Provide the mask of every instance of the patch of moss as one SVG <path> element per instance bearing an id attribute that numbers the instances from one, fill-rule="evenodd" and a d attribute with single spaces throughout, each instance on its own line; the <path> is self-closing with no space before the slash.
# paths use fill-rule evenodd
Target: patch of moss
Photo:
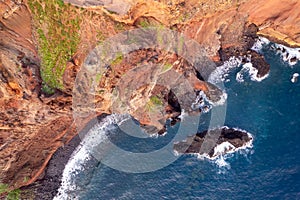
<path id="1" fill-rule="evenodd" d="M 151 96 L 149 101 L 147 102 L 145 106 L 147 111 L 151 112 L 155 112 L 157 109 L 159 107 L 163 105 L 163 102 L 158 98 L 160 97 L 155 96 Z"/>
<path id="2" fill-rule="evenodd" d="M 152 25 L 146 20 L 143 20 L 139 22 L 139 24 L 141 27 L 146 28 Z"/>
<path id="3" fill-rule="evenodd" d="M 166 65 L 165 63 L 162 69 L 162 73 L 166 72 L 172 68 L 174 66 L 170 63 L 166 63 Z"/>
<path id="4" fill-rule="evenodd" d="M 29 0 L 28 3 L 33 14 L 39 45 L 38 50 L 42 60 L 40 71 L 44 84 L 53 89 L 63 89 L 62 77 L 65 71 L 66 63 L 76 51 L 80 39 L 79 32 L 81 20 L 78 15 L 77 8 L 65 3 L 61 0 L 47 0 L 43 2 L 36 0 Z"/>
<path id="5" fill-rule="evenodd" d="M 8 186 L 9 185 L 5 184 L 0 183 L 0 194 L 5 193 L 7 193 L 7 195 L 5 199 L 8 200 L 19 200 L 20 198 L 20 191 L 21 193 L 20 189 L 17 189 L 9 191 Z"/>
<path id="6" fill-rule="evenodd" d="M 115 22 L 114 26 L 115 30 L 120 31 L 118 32 L 125 31 L 125 28 L 123 23 L 119 22 Z"/>
<path id="7" fill-rule="evenodd" d="M 19 200 L 20 198 L 20 193 L 21 193 L 20 189 L 18 189 L 10 191 L 6 197 L 6 200 Z"/>
<path id="8" fill-rule="evenodd" d="M 184 51 L 184 41 L 185 43 L 184 37 L 180 37 L 177 45 L 177 52 L 175 53 L 180 54 L 182 54 Z"/>
<path id="9" fill-rule="evenodd" d="M 27 175 L 25 178 L 24 176 L 23 182 L 26 182 L 24 183 L 28 182 L 29 178 Z"/>
<path id="10" fill-rule="evenodd" d="M 164 46 L 165 43 L 164 42 L 162 33 L 158 31 L 157 34 L 157 39 L 156 37 L 157 43 L 158 44 L 162 46 Z"/>
<path id="11" fill-rule="evenodd" d="M 121 63 L 123 59 L 123 56 L 122 52 L 118 52 L 116 55 L 115 59 L 111 62 L 111 65 L 116 65 Z"/>
<path id="12" fill-rule="evenodd" d="M 150 100 L 154 105 L 160 106 L 164 104 L 163 103 L 160 99 L 160 98 L 156 96 L 152 96 L 151 95 Z"/>
<path id="13" fill-rule="evenodd" d="M 46 94 L 50 95 L 55 93 L 55 89 L 53 89 L 53 88 L 48 86 L 47 84 L 43 83 L 42 86 L 41 91 L 42 89 L 42 93 L 43 92 Z"/>
<path id="14" fill-rule="evenodd" d="M 104 34 L 100 31 L 98 31 L 96 35 L 97 43 L 99 44 L 103 44 L 103 42 L 106 38 Z"/>
<path id="15" fill-rule="evenodd" d="M 96 73 L 96 77 L 95 80 L 97 84 L 99 83 L 102 77 L 102 73 L 98 73 L 97 75 Z"/>
<path id="16" fill-rule="evenodd" d="M 8 185 L 6 184 L 0 183 L 0 194 L 4 193 L 8 191 Z"/>

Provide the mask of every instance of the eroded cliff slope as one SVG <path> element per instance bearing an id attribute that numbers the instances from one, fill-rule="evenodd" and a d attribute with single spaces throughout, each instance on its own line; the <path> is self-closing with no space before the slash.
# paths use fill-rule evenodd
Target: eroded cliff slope
<path id="1" fill-rule="evenodd" d="M 35 0 L 21 1 L 4 0 L 0 4 L 0 114 L 0 184 L 7 184 L 11 189 L 30 184 L 42 176 L 47 163 L 55 151 L 71 139 L 77 132 L 72 116 L 72 94 L 75 78 L 88 52 L 106 39 L 121 32 L 139 27 L 162 26 L 181 32 L 200 43 L 206 51 L 209 58 L 219 64 L 233 55 L 239 56 L 249 54 L 250 49 L 258 35 L 265 36 L 272 41 L 295 47 L 300 47 L 300 2 L 296 0 L 277 0 L 211 1 L 207 0 L 195 1 L 174 0 L 170 1 L 148 1 L 132 0 L 112 3 L 108 1 L 83 3 L 82 1 L 66 1 L 83 8 L 76 7 L 60 1 L 51 0 L 43 2 Z M 166 65 L 185 75 L 195 90 L 202 90 L 209 94 L 209 86 L 197 74 L 197 69 L 176 55 L 154 49 L 146 49 L 133 52 L 125 58 L 120 56 L 106 72 L 107 75 L 102 77 L 100 85 L 103 89 L 102 93 L 96 96 L 95 102 L 98 106 L 95 115 L 102 113 L 111 113 L 111 103 L 109 97 L 114 88 L 118 86 L 120 77 L 126 73 L 137 63 L 170 63 Z M 179 111 L 176 103 L 168 101 L 169 91 L 159 87 L 151 87 L 151 96 L 158 96 L 160 100 L 151 99 L 163 107 L 163 112 L 168 112 L 168 116 Z M 153 121 L 144 115 L 142 110 L 131 114 L 144 125 L 153 125 Z M 147 76 L 156 71 L 155 68 L 138 72 L 140 76 Z M 88 117 L 79 123 L 79 129 L 85 125 L 93 116 Z M 262 69 L 261 74 L 267 73 L 268 67 Z M 141 105 L 148 103 L 141 98 Z M 161 129 L 162 124 L 155 124 Z M 259 55 L 255 55 L 258 59 L 262 59 Z M 167 111 L 171 107 L 172 112 Z M 158 116 L 165 118 L 163 114 Z"/>

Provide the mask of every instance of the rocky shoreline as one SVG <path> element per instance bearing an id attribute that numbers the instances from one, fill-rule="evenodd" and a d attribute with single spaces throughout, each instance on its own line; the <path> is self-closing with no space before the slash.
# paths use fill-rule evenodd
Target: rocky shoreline
<path id="1" fill-rule="evenodd" d="M 46 168 L 42 177 L 32 184 L 21 188 L 22 192 L 22 199 L 34 198 L 35 199 L 52 200 L 57 193 L 58 189 L 61 185 L 61 181 L 64 168 L 75 149 L 77 148 L 81 141 L 80 136 L 75 135 L 70 142 L 59 148 L 53 155 Z M 224 149 L 224 154 L 231 151 L 235 148 L 236 149 L 241 148 L 253 140 L 247 132 L 226 127 L 223 128 L 209 131 L 211 136 L 215 133 L 220 133 L 220 136 L 216 140 L 214 145 L 210 145 L 209 151 L 205 148 L 201 148 L 205 137 L 207 136 L 208 131 L 198 133 L 194 136 L 188 137 L 186 141 L 181 142 L 174 144 L 174 150 L 179 153 L 186 154 L 207 154 L 209 158 L 214 158 L 215 154 L 214 150 L 216 146 L 220 145 L 224 142 L 228 142 L 232 145 L 228 149 Z M 219 52 L 224 58 L 220 60 L 234 56 L 251 56 L 251 62 L 258 71 L 258 76 L 263 76 L 269 73 L 270 67 L 268 63 L 264 60 L 263 56 L 252 50 L 251 49 L 254 43 L 251 37 L 247 43 L 251 43 L 251 45 L 245 45 L 248 47 L 236 55 L 236 49 L 230 49 L 225 52 Z M 96 120 L 90 120 L 88 124 L 84 127 L 82 131 L 88 131 L 97 121 L 102 119 L 108 115 L 105 114 L 97 116 Z M 178 103 L 176 99 L 171 105 Z M 242 59 L 242 63 L 246 63 L 246 61 Z M 219 60 L 216 64 L 220 64 Z"/>
<path id="2" fill-rule="evenodd" d="M 189 136 L 185 141 L 177 142 L 179 143 L 174 144 L 174 149 L 177 153 L 182 154 L 198 154 L 205 157 L 212 159 L 224 154 L 234 152 L 238 149 L 248 147 L 252 142 L 253 138 L 250 134 L 245 131 L 237 129 L 225 127 L 216 129 L 203 131 L 193 136 Z"/>
<path id="3" fill-rule="evenodd" d="M 36 200 L 52 200 L 57 193 L 59 188 L 61 185 L 61 181 L 64 168 L 72 154 L 75 149 L 77 148 L 81 141 L 80 137 L 77 134 L 69 143 L 59 148 L 54 154 L 48 164 L 46 168 L 44 173 L 43 178 L 39 179 L 31 185 L 27 186 L 21 188 L 22 194 L 21 198 L 25 200 L 32 198 Z"/>
<path id="4" fill-rule="evenodd" d="M 61 185 L 62 177 L 65 166 L 67 164 L 73 153 L 82 141 L 78 133 L 66 144 L 58 149 L 53 155 L 46 168 L 42 177 L 32 184 L 28 186 L 25 186 L 21 188 L 22 193 L 21 198 L 25 200 L 29 199 L 42 200 L 52 200 L 55 196 L 57 194 L 58 190 Z M 90 120 L 81 131 L 80 135 L 85 135 L 95 124 L 99 122 L 107 116 L 107 114 L 100 114 L 95 118 Z"/>
<path id="5" fill-rule="evenodd" d="M 0 181 L 12 190 L 31 184 L 38 180 L 47 192 L 45 196 L 54 195 L 47 189 L 47 185 L 54 190 L 58 185 L 60 173 L 69 155 L 76 145 L 76 134 L 72 113 L 75 79 L 88 52 L 104 40 L 127 30 L 150 26 L 163 26 L 182 33 L 193 39 L 203 46 L 212 60 L 219 66 L 231 56 L 241 57 L 251 55 L 251 62 L 258 71 L 258 76 L 262 77 L 270 70 L 270 66 L 266 63 L 262 56 L 250 49 L 258 35 L 264 36 L 275 42 L 287 44 L 291 47 L 300 47 L 299 33 L 300 27 L 296 22 L 298 18 L 300 2 L 294 1 L 268 0 L 257 1 L 253 0 L 233 1 L 213 1 L 205 0 L 200 4 L 193 1 L 179 1 L 175 0 L 168 4 L 162 1 L 126 1 L 126 11 L 119 0 L 112 5 L 96 6 L 80 8 L 65 4 L 61 1 L 51 1 L 51 7 L 38 1 L 19 1 L 5 0 L 0 3 L 0 34 L 1 38 L 0 59 L 0 150 Z M 121 86 L 126 89 L 128 85 L 118 82 L 122 76 L 132 69 L 135 63 L 151 63 L 158 64 L 165 63 L 169 64 L 187 79 L 196 90 L 206 91 L 211 89 L 209 85 L 198 76 L 194 66 L 189 66 L 182 58 L 159 51 L 150 49 L 132 52 L 132 56 L 114 63 L 120 68 L 111 67 L 102 78 L 103 87 L 94 102 L 98 107 L 97 113 L 112 113 L 110 97 L 113 89 Z M 52 57 L 47 54 L 48 62 L 54 64 L 46 69 L 42 60 L 46 57 L 41 51 L 43 48 L 41 40 L 45 39 L 47 44 L 57 44 L 63 50 L 65 45 L 61 45 L 59 39 L 73 38 L 77 40 L 72 55 L 64 55 L 58 58 L 64 58 L 63 62 L 65 66 L 56 63 L 57 59 L 64 51 L 59 51 L 44 46 L 45 52 L 52 53 Z M 163 114 L 157 117 L 144 116 L 144 110 L 136 112 L 134 117 L 145 125 L 153 125 L 154 120 L 161 127 L 159 119 L 165 119 Z M 149 96 L 158 107 L 167 106 L 156 97 L 163 97 L 164 88 L 156 88 L 155 96 Z M 178 112 L 175 100 L 168 116 L 177 116 Z M 80 25 L 74 20 L 72 25 L 67 23 L 72 17 L 83 20 Z M 59 83 L 57 87 L 51 88 L 46 86 L 53 81 Z M 44 182 L 39 180 L 48 164 Z M 188 102 L 181 102 L 181 106 L 186 105 L 194 100 L 195 93 Z M 152 74 L 156 70 L 148 69 L 144 75 Z M 52 77 L 48 81 L 41 74 L 46 74 Z M 41 33 L 55 33 L 53 37 Z M 146 103 L 139 97 L 137 92 L 138 102 Z M 295 63 L 295 57 L 291 57 L 289 61 Z M 44 12 L 45 7 L 50 8 L 48 12 Z M 86 121 L 80 121 L 81 125 L 85 125 Z M 43 14 L 46 20 L 39 19 Z M 74 142 L 65 144 L 73 138 Z M 140 77 L 145 77 L 142 73 L 138 73 Z M 133 80 L 138 77 L 133 73 Z M 79 97 L 86 95 L 79 92 Z M 62 21 L 57 29 L 58 21 Z M 139 104 L 143 108 L 147 108 L 143 104 Z M 86 81 L 81 86 L 88 85 Z M 57 173 L 52 171 L 59 168 Z"/>

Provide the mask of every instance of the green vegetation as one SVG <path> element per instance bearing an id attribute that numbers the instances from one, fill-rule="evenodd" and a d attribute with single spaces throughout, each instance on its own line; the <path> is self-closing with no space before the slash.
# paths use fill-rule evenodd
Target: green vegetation
<path id="1" fill-rule="evenodd" d="M 20 198 L 20 191 L 21 193 L 20 189 L 17 189 L 9 191 L 8 186 L 9 185 L 5 184 L 0 183 L 0 194 L 5 193 L 7 193 L 6 200 L 19 200 Z"/>
<path id="2" fill-rule="evenodd" d="M 99 83 L 102 77 L 102 73 L 98 73 L 98 75 L 97 73 L 95 78 L 96 84 L 100 84 Z"/>
<path id="3" fill-rule="evenodd" d="M 157 39 L 156 37 L 157 41 L 157 44 L 163 46 L 164 46 L 164 42 L 162 33 L 158 31 L 157 34 Z"/>
<path id="4" fill-rule="evenodd" d="M 160 99 L 159 97 L 155 96 L 151 96 L 149 101 L 148 101 L 146 105 L 146 109 L 150 112 L 156 112 L 154 111 L 158 108 L 156 107 L 159 107 L 163 105 L 163 103 Z"/>
<path id="5" fill-rule="evenodd" d="M 47 93 L 53 93 L 55 88 L 62 89 L 63 86 L 62 81 L 62 77 L 65 70 L 66 63 L 76 51 L 80 39 L 79 32 L 81 20 L 80 19 L 76 8 L 68 4 L 64 4 L 63 0 L 48 0 L 44 1 L 34 0 L 29 0 L 28 3 L 34 17 L 39 46 L 38 50 L 42 60 L 41 63 L 41 76 L 43 80 L 43 91 Z"/>
<path id="6" fill-rule="evenodd" d="M 123 23 L 119 22 L 115 22 L 114 26 L 115 30 L 119 31 L 122 32 L 120 31 L 125 31 L 125 28 Z"/>
<path id="7" fill-rule="evenodd" d="M 116 65 L 121 63 L 123 59 L 123 55 L 122 52 L 117 52 L 115 59 L 111 62 L 111 65 Z"/>
<path id="8" fill-rule="evenodd" d="M 44 93 L 49 94 L 54 94 L 55 92 L 55 90 L 44 82 L 43 84 L 42 82 L 42 88 L 41 88 Z"/>
<path id="9" fill-rule="evenodd" d="M 152 25 L 146 20 L 143 20 L 139 22 L 139 24 L 141 27 L 146 28 Z"/>
<path id="10" fill-rule="evenodd" d="M 169 63 L 165 63 L 162 69 L 162 72 L 161 73 L 167 72 L 169 70 L 173 67 L 173 65 Z"/>
<path id="11" fill-rule="evenodd" d="M 29 181 L 29 177 L 27 175 L 25 178 L 24 176 L 23 182 L 28 182 Z"/>
<path id="12" fill-rule="evenodd" d="M 158 105 L 159 106 L 163 105 L 163 102 L 158 98 L 160 97 L 155 96 L 151 96 L 150 98 L 150 102 L 154 104 L 154 105 Z"/>
<path id="13" fill-rule="evenodd" d="M 177 45 L 175 51 L 178 55 L 182 55 L 184 51 L 185 41 L 184 37 L 182 36 L 181 35 L 178 39 L 178 42 L 175 44 Z"/>
<path id="14" fill-rule="evenodd" d="M 179 22 L 187 22 L 189 20 L 193 17 L 193 14 L 190 12 L 184 12 L 178 19 Z"/>
<path id="15" fill-rule="evenodd" d="M 20 191 L 21 193 L 20 189 L 15 189 L 17 190 L 13 190 L 9 192 L 6 198 L 6 200 L 19 200 L 20 198 Z"/>
<path id="16" fill-rule="evenodd" d="M 96 35 L 97 43 L 99 44 L 103 44 L 104 40 L 106 39 L 105 35 L 100 31 L 98 31 Z"/>
<path id="17" fill-rule="evenodd" d="M 1 194 L 8 191 L 8 186 L 9 185 L 5 184 L 0 183 L 0 194 Z"/>

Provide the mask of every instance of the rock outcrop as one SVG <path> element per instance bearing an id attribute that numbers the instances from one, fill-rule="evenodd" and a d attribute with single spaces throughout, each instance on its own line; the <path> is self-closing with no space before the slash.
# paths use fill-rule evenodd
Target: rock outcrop
<path id="1" fill-rule="evenodd" d="M 40 61 L 37 50 L 37 44 L 33 35 L 31 15 L 25 3 L 15 3 L 11 1 L 1 1 L 0 6 L 1 10 L 0 29 L 0 109 L 0 184 L 8 183 L 10 186 L 17 187 L 31 183 L 42 175 L 44 169 L 54 152 L 74 135 L 72 130 L 71 101 L 71 97 L 60 93 L 48 98 L 41 94 Z"/>
<path id="2" fill-rule="evenodd" d="M 153 25 L 160 26 L 165 26 L 181 32 L 200 43 L 207 53 L 209 58 L 219 64 L 231 56 L 235 56 L 252 54 L 253 65 L 257 67 L 261 76 L 268 72 L 269 67 L 261 56 L 249 50 L 258 34 L 267 37 L 272 41 L 295 47 L 300 47 L 300 24 L 299 20 L 300 12 L 300 2 L 296 0 L 248 0 L 238 1 L 232 0 L 226 1 L 194 0 L 150 1 L 132 0 L 122 1 L 122 7 L 109 1 L 102 1 L 94 6 L 93 1 L 84 5 L 84 10 L 78 9 L 77 13 L 84 15 L 79 30 L 72 30 L 81 36 L 75 55 L 71 58 L 66 58 L 66 67 L 62 78 L 63 86 L 55 90 L 54 95 L 47 94 L 41 90 L 43 80 L 41 78 L 41 56 L 39 50 L 38 35 L 33 18 L 35 14 L 27 7 L 33 0 L 19 1 L 5 0 L 0 3 L 0 132 L 0 182 L 8 184 L 11 189 L 30 184 L 43 176 L 44 169 L 54 152 L 70 140 L 77 132 L 75 125 L 79 125 L 79 129 L 96 116 L 89 116 L 85 119 L 74 122 L 72 115 L 72 92 L 76 76 L 88 52 L 107 37 L 114 35 L 125 30 Z M 124 74 L 131 70 L 135 63 L 144 62 L 163 63 L 167 61 L 171 63 L 174 70 L 183 75 L 193 87 L 194 91 L 190 91 L 191 99 L 179 102 L 169 90 L 163 87 L 151 87 L 152 93 L 145 99 L 138 97 L 139 92 L 147 91 L 150 87 L 146 86 L 138 88 L 137 93 L 129 98 L 141 101 L 139 112 L 130 113 L 144 125 L 149 126 L 154 125 L 160 129 L 164 127 L 160 119 L 165 119 L 169 117 L 177 117 L 181 109 L 187 106 L 196 95 L 196 91 L 203 90 L 207 96 L 216 100 L 220 91 L 205 82 L 207 74 L 198 75 L 197 70 L 205 68 L 210 73 L 210 61 L 191 66 L 182 58 L 152 49 L 133 52 L 120 62 L 118 68 L 109 67 L 99 85 L 104 89 L 96 96 L 95 103 L 100 108 L 93 114 L 112 113 L 110 97 L 114 88 L 126 88 L 131 83 L 121 81 Z M 147 106 L 149 99 L 157 103 L 158 114 L 151 116 L 142 115 Z M 146 69 L 138 75 L 148 75 L 156 70 Z M 83 1 L 67 1 L 79 5 Z M 42 26 L 46 30 L 52 27 Z M 239 140 L 241 145 L 245 140 Z"/>
<path id="3" fill-rule="evenodd" d="M 192 154 L 197 154 L 205 156 L 209 158 L 214 158 L 219 155 L 223 155 L 229 152 L 234 152 L 237 148 L 248 147 L 251 145 L 253 139 L 251 135 L 244 131 L 226 127 L 221 128 L 207 131 L 200 132 L 193 136 L 189 136 L 185 141 L 179 142 L 174 144 L 174 150 L 179 153 Z"/>
<path id="4" fill-rule="evenodd" d="M 269 38 L 270 40 L 278 43 L 282 43 L 288 46 L 295 47 L 300 47 L 300 35 L 299 31 L 300 27 L 300 20 L 299 22 L 300 11 L 299 10 L 300 2 L 296 0 L 283 0 L 285 1 L 277 0 L 272 1 L 268 0 L 257 1 L 253 0 L 249 0 L 243 4 L 239 7 L 239 11 L 248 15 L 249 16 L 247 20 L 248 22 L 256 24 L 259 28 L 258 34 L 265 37 Z"/>

